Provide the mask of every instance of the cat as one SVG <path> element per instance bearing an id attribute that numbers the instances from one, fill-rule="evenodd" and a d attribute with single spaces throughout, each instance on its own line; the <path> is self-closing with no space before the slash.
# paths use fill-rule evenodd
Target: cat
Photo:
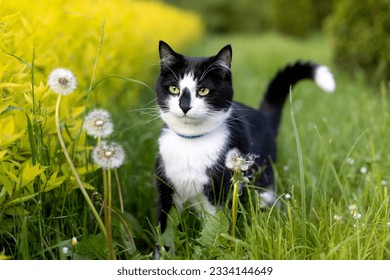
<path id="1" fill-rule="evenodd" d="M 332 74 L 327 67 L 311 62 L 304 63 L 298 62 L 287 66 L 277 74 L 269 84 L 259 108 L 255 109 L 233 101 L 232 70 L 231 72 L 232 50 L 231 44 L 224 47 L 214 56 L 206 57 L 188 57 L 174 51 L 167 43 L 159 41 L 160 73 L 156 84 L 157 102 L 164 125 L 158 141 L 159 151 L 156 161 L 156 168 L 158 199 L 157 219 L 162 233 L 166 229 L 168 212 L 174 204 L 179 210 L 187 200 L 204 213 L 214 215 L 219 207 L 226 203 L 231 185 L 231 172 L 225 167 L 226 154 L 236 147 L 243 155 L 254 154 L 254 168 L 261 168 L 261 174 L 256 179 L 255 184 L 261 188 L 259 194 L 268 205 L 272 205 L 276 200 L 272 164 L 276 159 L 276 138 L 284 103 L 293 85 L 303 79 L 312 79 L 323 91 L 332 92 L 335 88 L 335 82 Z"/>

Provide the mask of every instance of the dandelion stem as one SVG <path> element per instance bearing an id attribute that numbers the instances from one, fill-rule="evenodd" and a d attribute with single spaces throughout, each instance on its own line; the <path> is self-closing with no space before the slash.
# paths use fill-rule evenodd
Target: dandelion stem
<path id="1" fill-rule="evenodd" d="M 116 259 L 115 257 L 115 253 L 113 249 L 112 229 L 112 193 L 111 174 L 111 169 L 108 169 L 107 172 L 107 182 L 106 180 L 107 186 L 107 227 L 108 239 L 109 255 L 109 259 Z"/>
<path id="2" fill-rule="evenodd" d="M 232 216 L 231 233 L 232 237 L 235 237 L 235 230 L 237 218 L 238 210 L 238 191 L 240 183 L 240 181 L 238 180 L 234 180 L 233 188 L 232 207 Z"/>
<path id="3" fill-rule="evenodd" d="M 124 206 L 122 193 L 121 186 L 117 170 L 115 167 L 114 172 L 115 172 L 115 176 L 117 184 L 118 192 L 120 207 L 121 212 L 124 214 Z"/>
<path id="4" fill-rule="evenodd" d="M 107 233 L 103 223 L 100 217 L 86 191 L 73 163 L 66 146 L 61 132 L 59 117 L 59 113 L 62 95 L 59 94 L 58 96 L 55 113 L 55 120 L 57 133 L 59 141 L 63 150 L 63 152 L 66 158 L 74 176 L 79 187 L 89 207 L 98 223 L 101 230 L 106 239 L 107 237 Z"/>

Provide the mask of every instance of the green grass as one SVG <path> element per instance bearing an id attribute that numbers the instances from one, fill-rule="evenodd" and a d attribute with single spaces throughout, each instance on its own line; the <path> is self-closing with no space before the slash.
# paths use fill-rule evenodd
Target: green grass
<path id="1" fill-rule="evenodd" d="M 156 192 L 154 188 L 154 161 L 157 151 L 157 140 L 162 123 L 158 120 L 154 94 L 146 90 L 141 106 L 126 110 L 111 108 L 116 128 L 114 138 L 124 146 L 127 156 L 126 164 L 118 170 L 125 200 L 126 219 L 134 234 L 136 249 L 128 246 L 123 229 L 114 218 L 114 234 L 118 257 L 129 259 L 151 259 L 153 247 L 157 239 L 172 247 L 161 255 L 167 259 L 390 259 L 390 218 L 388 186 L 390 182 L 390 155 L 388 151 L 390 127 L 389 89 L 384 87 L 371 88 L 365 85 L 363 78 L 352 78 L 334 69 L 329 48 L 325 39 L 320 35 L 302 41 L 270 34 L 260 35 L 210 36 L 193 49 L 177 51 L 199 56 L 215 54 L 227 43 L 233 44 L 233 75 L 236 100 L 257 107 L 267 84 L 274 74 L 287 63 L 297 60 L 312 60 L 330 66 L 336 76 L 337 88 L 335 94 L 325 94 L 310 81 L 303 81 L 293 89 L 291 101 L 286 103 L 278 140 L 278 160 L 274 166 L 280 205 L 264 212 L 258 208 L 256 197 L 252 190 L 241 197 L 236 234 L 234 238 L 229 233 L 230 210 L 226 209 L 207 221 L 199 220 L 190 207 L 180 214 L 171 210 L 170 225 L 163 237 L 155 229 Z M 0 223 L 1 245 L 15 259 L 105 258 L 107 253 L 104 242 L 79 191 L 68 194 L 63 192 L 54 197 L 46 195 L 28 202 L 35 211 L 22 217 L 16 215 L 5 223 Z M 64 255 L 61 250 L 63 246 L 70 246 L 70 239 L 75 235 L 80 242 L 71 254 Z M 355 220 L 349 209 L 349 205 L 356 205 L 360 218 Z M 100 172 L 91 177 L 99 186 Z M 119 207 L 117 196 L 114 192 L 114 206 Z M 285 193 L 291 194 L 290 200 L 285 197 Z"/>
<path id="2" fill-rule="evenodd" d="M 278 191 L 282 207 L 263 212 L 258 210 L 254 204 L 246 203 L 242 205 L 237 239 L 230 238 L 223 218 L 219 225 L 209 222 L 203 227 L 191 220 L 196 219 L 190 210 L 179 217 L 173 215 L 173 225 L 164 240 L 176 246 L 166 254 L 164 258 L 185 259 L 385 259 L 390 259 L 389 207 L 388 186 L 390 181 L 388 143 L 389 124 L 388 91 L 384 87 L 380 90 L 367 87 L 362 78 L 351 78 L 333 68 L 330 49 L 322 35 L 301 41 L 272 34 L 259 36 L 229 36 L 209 37 L 199 46 L 186 51 L 191 55 L 215 54 L 226 44 L 233 44 L 233 75 L 236 100 L 254 106 L 259 104 L 265 87 L 274 74 L 287 63 L 297 60 L 312 60 L 331 67 L 337 81 L 337 91 L 333 94 L 325 94 L 311 82 L 303 81 L 293 89 L 292 103 L 287 102 L 278 139 L 278 160 L 275 164 Z M 145 116 L 131 131 L 138 131 L 137 126 L 144 128 L 137 143 L 131 144 L 132 147 L 145 147 L 131 153 L 136 153 L 135 158 L 147 157 L 148 165 L 141 159 L 134 164 L 141 166 L 130 168 L 146 171 L 147 180 L 140 178 L 133 186 L 127 205 L 133 205 L 130 211 L 142 222 L 142 214 L 154 221 L 154 203 L 145 203 L 153 192 L 153 176 L 148 172 L 152 167 L 156 144 L 158 121 L 147 124 L 149 117 Z M 360 219 L 354 219 L 348 207 L 357 204 Z M 285 192 L 293 195 L 289 201 L 284 198 Z M 132 180 L 132 172 L 128 172 L 128 179 Z M 362 166 L 366 169 L 365 173 L 361 171 Z M 342 217 L 340 222 L 334 217 Z M 301 146 L 296 145 L 298 139 Z"/>

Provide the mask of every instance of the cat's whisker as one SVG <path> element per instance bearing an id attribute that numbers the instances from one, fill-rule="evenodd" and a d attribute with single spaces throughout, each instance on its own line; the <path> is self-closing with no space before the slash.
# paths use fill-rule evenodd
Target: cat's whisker
<path id="1" fill-rule="evenodd" d="M 173 68 L 168 67 L 170 66 L 164 65 L 164 67 L 171 71 L 177 81 L 179 81 L 180 80 L 176 74 L 172 69 Z"/>
<path id="2" fill-rule="evenodd" d="M 230 68 L 226 67 L 228 66 L 221 65 L 218 61 L 209 65 L 202 74 L 199 80 L 201 82 L 209 72 L 213 70 L 220 69 L 226 70 L 230 72 L 231 72 Z M 217 67 L 214 67 L 215 66 Z"/>

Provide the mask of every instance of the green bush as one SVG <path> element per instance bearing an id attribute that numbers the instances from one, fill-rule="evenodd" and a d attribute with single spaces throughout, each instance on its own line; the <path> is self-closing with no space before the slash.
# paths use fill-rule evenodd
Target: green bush
<path id="1" fill-rule="evenodd" d="M 264 8 L 264 1 L 255 2 L 252 0 L 242 0 L 238 1 L 234 0 L 215 0 L 203 1 L 181 0 L 164 0 L 165 2 L 176 5 L 189 10 L 194 10 L 201 16 L 207 27 L 208 31 L 215 33 L 247 32 L 255 32 L 260 30 L 264 30 L 265 25 Z"/>
<path id="2" fill-rule="evenodd" d="M 203 25 L 197 15 L 158 2 L 125 0 L 109 1 L 81 0 L 73 1 L 59 0 L 53 1 L 36 0 L 32 1 L 0 1 L 0 205 L 0 260 L 5 258 L 22 259 L 55 259 L 69 257 L 60 249 L 71 246 L 70 237 L 97 236 L 94 243 L 99 245 L 99 254 L 82 251 L 83 241 L 79 243 L 80 257 L 99 258 L 105 255 L 96 225 L 87 205 L 78 190 L 78 186 L 88 190 L 91 196 L 97 191 L 104 194 L 102 176 L 90 159 L 93 139 L 88 139 L 82 129 L 85 112 L 97 106 L 124 114 L 124 110 L 137 105 L 144 92 L 134 90 L 133 83 L 128 82 L 130 78 L 148 82 L 152 81 L 152 74 L 158 70 L 158 40 L 163 39 L 178 47 L 196 42 L 202 35 Z M 48 87 L 48 74 L 57 67 L 70 68 L 77 78 L 77 88 L 72 95 L 63 96 L 60 103 L 57 95 Z M 67 150 L 75 168 L 75 173 L 64 155 Z M 97 207 L 101 208 L 99 196 L 95 195 Z M 61 128 L 63 141 L 57 135 Z M 130 157 L 129 162 L 139 160 Z M 90 240 L 83 244 L 91 245 Z"/>
<path id="3" fill-rule="evenodd" d="M 370 0 L 364 1 L 342 0 L 337 2 L 334 13 L 329 20 L 328 25 L 328 29 L 332 39 L 332 43 L 334 50 L 334 59 L 337 65 L 343 69 L 353 73 L 362 72 L 367 76 L 367 80 L 376 82 L 383 79 L 390 80 L 390 73 L 389 69 L 390 61 L 390 0 Z"/>
<path id="4" fill-rule="evenodd" d="M 311 27 L 314 18 L 314 14 L 312 11 L 312 1 L 308 0 L 299 0 L 295 1 L 283 0 L 279 0 L 277 1 L 268 1 L 267 6 L 269 11 L 268 18 L 271 26 L 272 26 L 277 30 L 283 33 L 296 35 L 301 36 L 305 35 Z"/>
<path id="5" fill-rule="evenodd" d="M 332 1 L 326 1 L 300 0 L 293 1 L 283 0 L 264 0 L 260 1 L 246 0 L 217 0 L 203 1 L 181 0 L 163 0 L 166 2 L 180 6 L 187 9 L 194 10 L 201 16 L 206 24 L 209 31 L 218 33 L 241 32 L 260 32 L 272 29 L 289 35 L 298 36 L 305 36 L 316 30 L 321 29 L 323 20 L 331 11 L 332 7 Z"/>

